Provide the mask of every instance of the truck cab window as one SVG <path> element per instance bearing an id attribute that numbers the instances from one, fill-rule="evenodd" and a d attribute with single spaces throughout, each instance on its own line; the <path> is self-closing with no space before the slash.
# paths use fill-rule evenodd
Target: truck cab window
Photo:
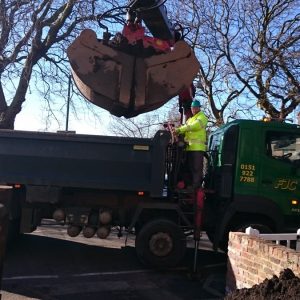
<path id="1" fill-rule="evenodd" d="M 295 134 L 277 133 L 271 133 L 267 134 L 267 140 L 266 144 L 267 150 L 267 155 L 275 159 L 281 160 L 289 163 L 298 164 L 300 163 L 300 136 Z"/>
<path id="2" fill-rule="evenodd" d="M 215 166 L 218 162 L 219 158 L 219 152 L 221 140 L 221 136 L 220 134 L 216 135 L 216 134 L 211 136 L 209 141 L 208 150 L 210 154 L 211 160 L 211 161 Z"/>

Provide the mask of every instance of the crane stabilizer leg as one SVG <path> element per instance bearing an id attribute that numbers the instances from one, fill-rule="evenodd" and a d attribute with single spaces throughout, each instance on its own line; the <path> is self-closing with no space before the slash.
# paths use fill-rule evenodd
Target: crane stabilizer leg
<path id="1" fill-rule="evenodd" d="M 155 55 L 145 58 L 128 54 L 116 48 L 109 46 L 98 40 L 95 32 L 89 29 L 85 29 L 80 35 L 70 46 L 67 51 L 68 56 L 71 64 L 73 76 L 76 84 L 79 90 L 86 99 L 118 116 L 132 117 L 155 109 L 165 104 L 168 100 L 177 95 L 180 91 L 189 86 L 198 72 L 199 68 L 199 63 L 190 47 L 183 40 L 175 43 L 174 48 L 169 52 Z"/>
<path id="2" fill-rule="evenodd" d="M 201 237 L 201 232 L 203 220 L 203 211 L 205 194 L 203 189 L 199 187 L 196 191 L 195 195 L 194 210 L 194 238 L 195 244 L 194 253 L 194 257 L 193 272 L 196 273 L 197 269 L 197 262 L 198 254 L 199 244 Z"/>

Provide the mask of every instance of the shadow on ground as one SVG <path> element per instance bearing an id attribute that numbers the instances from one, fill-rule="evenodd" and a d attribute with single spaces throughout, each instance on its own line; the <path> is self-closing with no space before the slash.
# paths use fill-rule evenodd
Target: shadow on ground
<path id="1" fill-rule="evenodd" d="M 224 294 L 226 266 L 226 255 L 221 253 L 215 253 L 211 251 L 199 250 L 198 257 L 197 274 L 191 272 L 193 264 L 194 250 L 189 248 L 184 259 L 178 268 L 164 271 L 153 270 L 145 268 L 137 259 L 134 247 L 112 248 L 106 248 L 99 246 L 89 245 L 42 236 L 28 235 L 23 235 L 12 247 L 8 248 L 4 267 L 2 287 L 4 291 L 32 298 L 43 299 L 99 299 L 100 295 L 102 299 L 163 299 L 171 297 L 175 299 L 222 299 Z M 23 298 L 10 298 L 14 300 Z"/>

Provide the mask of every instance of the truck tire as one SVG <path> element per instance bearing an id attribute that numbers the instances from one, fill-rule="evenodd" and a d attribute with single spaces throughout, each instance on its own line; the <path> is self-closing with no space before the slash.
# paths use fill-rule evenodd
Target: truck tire
<path id="1" fill-rule="evenodd" d="M 164 219 L 157 219 L 147 223 L 142 227 L 137 236 L 135 242 L 136 252 L 138 257 L 143 264 L 158 268 L 167 268 L 176 266 L 181 261 L 184 256 L 186 247 L 186 239 L 180 227 L 170 220 Z"/>

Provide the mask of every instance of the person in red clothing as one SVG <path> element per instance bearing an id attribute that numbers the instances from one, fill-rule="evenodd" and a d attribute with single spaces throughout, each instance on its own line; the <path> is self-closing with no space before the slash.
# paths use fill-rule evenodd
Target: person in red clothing
<path id="1" fill-rule="evenodd" d="M 195 88 L 195 87 L 192 82 L 192 84 L 189 87 L 185 89 L 178 95 L 179 105 L 179 111 L 181 115 L 181 124 L 187 121 L 192 115 L 191 108 L 191 104 L 195 96 L 196 89 Z M 185 118 L 185 120 L 183 120 L 183 119 L 183 114 Z"/>

